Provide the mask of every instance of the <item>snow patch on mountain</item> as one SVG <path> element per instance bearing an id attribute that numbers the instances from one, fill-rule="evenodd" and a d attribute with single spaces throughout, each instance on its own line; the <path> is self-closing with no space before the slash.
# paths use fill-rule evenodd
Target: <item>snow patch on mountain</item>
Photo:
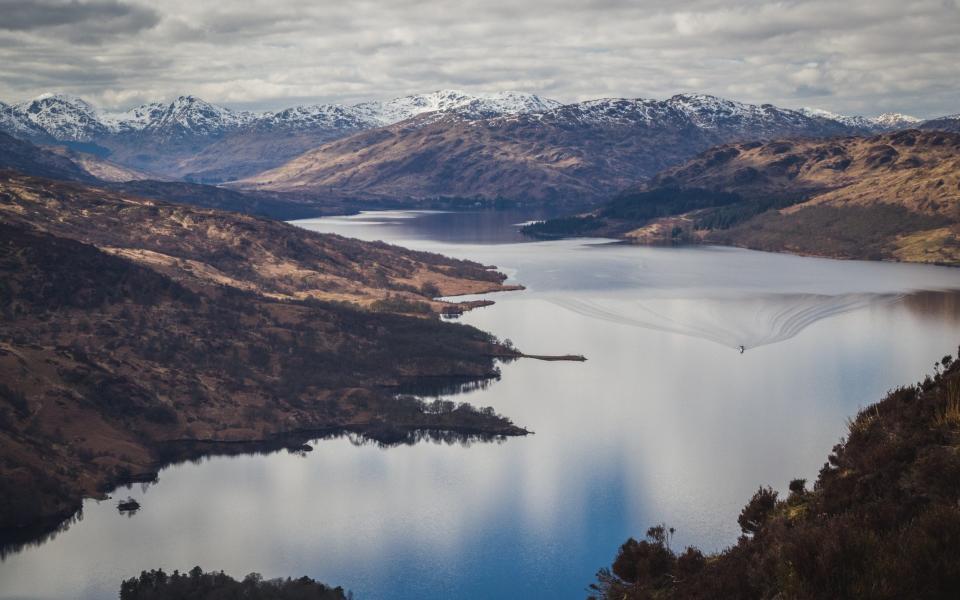
<path id="1" fill-rule="evenodd" d="M 913 127 L 924 121 L 915 117 L 899 113 L 885 113 L 873 118 L 843 115 L 817 108 L 805 107 L 798 111 L 808 115 L 829 119 L 843 123 L 852 127 L 862 128 L 875 132 L 889 131 Z"/>
<path id="2" fill-rule="evenodd" d="M 922 120 L 912 116 L 899 113 L 885 113 L 880 115 L 873 120 L 878 126 L 887 129 L 900 129 L 914 126 L 922 122 Z"/>
<path id="3" fill-rule="evenodd" d="M 364 115 L 382 125 L 393 124 L 426 113 L 440 112 L 453 114 L 466 119 L 482 119 L 506 115 L 542 112 L 561 106 L 560 102 L 532 94 L 510 91 L 485 94 L 471 94 L 457 90 L 441 90 L 430 93 L 413 95 L 397 98 L 384 102 L 378 101 L 360 103 L 354 107 Z"/>
<path id="4" fill-rule="evenodd" d="M 811 107 L 804 107 L 797 110 L 801 113 L 811 117 L 827 119 L 839 122 L 851 127 L 856 127 L 868 129 L 873 129 L 876 125 L 874 121 L 866 117 L 854 115 L 853 116 L 840 114 L 822 109 Z"/>
<path id="5" fill-rule="evenodd" d="M 80 98 L 64 94 L 44 94 L 29 101 L 18 104 L 13 107 L 16 114 L 34 126 L 41 129 L 58 140 L 88 142 L 101 135 L 108 133 L 108 128 L 101 122 L 99 113 L 93 106 Z"/>
<path id="6" fill-rule="evenodd" d="M 318 104 L 292 107 L 273 113 L 266 113 L 262 115 L 254 122 L 258 128 L 281 128 L 292 129 L 305 128 L 328 129 L 362 129 L 380 126 L 380 121 L 370 116 L 367 112 L 356 107 L 337 104 Z"/>

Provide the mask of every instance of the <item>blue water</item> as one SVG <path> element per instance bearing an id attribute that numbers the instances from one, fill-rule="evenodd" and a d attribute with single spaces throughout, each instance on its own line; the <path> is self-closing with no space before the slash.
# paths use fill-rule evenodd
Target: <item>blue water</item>
<path id="1" fill-rule="evenodd" d="M 118 491 L 138 499 L 144 508 L 130 519 L 118 514 L 112 502 L 86 502 L 83 520 L 48 542 L 7 557 L 0 565 L 0 598 L 114 598 L 121 580 L 145 569 L 222 569 L 238 577 L 255 570 L 268 577 L 308 575 L 352 590 L 358 598 L 582 598 L 597 569 L 609 563 L 623 539 L 662 521 L 678 529 L 673 543 L 716 550 L 736 541 L 738 511 L 760 484 L 783 490 L 793 477 L 814 479 L 832 445 L 843 435 L 846 419 L 896 385 L 917 381 L 960 342 L 960 293 L 960 271 L 927 266 L 832 261 L 718 248 L 638 248 L 596 240 L 524 242 L 514 226 L 531 216 L 518 213 L 382 213 L 299 222 L 303 227 L 386 241 L 497 265 L 528 290 L 491 295 L 496 305 L 468 313 L 461 320 L 509 339 L 529 354 L 586 354 L 587 363 L 519 361 L 503 365 L 501 381 L 456 398 L 492 407 L 537 433 L 530 437 L 465 446 L 430 443 L 385 449 L 347 437 L 316 441 L 314 453 L 214 458 L 167 468 L 153 487 Z"/>

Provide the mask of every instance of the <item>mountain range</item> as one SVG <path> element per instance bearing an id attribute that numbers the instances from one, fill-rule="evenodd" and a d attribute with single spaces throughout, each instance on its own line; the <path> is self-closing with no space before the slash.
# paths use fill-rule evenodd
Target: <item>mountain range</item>
<path id="1" fill-rule="evenodd" d="M 168 179 L 251 188 L 256 190 L 364 200 L 444 198 L 595 202 L 717 144 L 789 137 L 827 137 L 870 134 L 909 127 L 952 129 L 960 124 L 956 116 L 923 121 L 902 115 L 888 114 L 873 119 L 843 116 L 816 109 L 791 110 L 768 105 L 751 105 L 705 95 L 683 94 L 665 100 L 605 99 L 568 104 L 519 91 L 481 94 L 446 90 L 354 105 L 314 104 L 261 113 L 229 110 L 193 96 L 182 96 L 168 103 L 148 103 L 120 113 L 104 112 L 77 97 L 50 94 L 13 105 L 0 103 L 0 131 L 43 145 L 67 145 L 74 151 L 111 161 L 102 171 L 118 177 Z"/>

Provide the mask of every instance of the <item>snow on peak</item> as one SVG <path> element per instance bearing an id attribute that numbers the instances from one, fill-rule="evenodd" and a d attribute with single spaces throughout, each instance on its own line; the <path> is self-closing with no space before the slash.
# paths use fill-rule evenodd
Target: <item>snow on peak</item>
<path id="1" fill-rule="evenodd" d="M 302 105 L 289 108 L 273 113 L 264 114 L 257 121 L 257 125 L 264 127 L 279 127 L 292 129 L 303 127 L 333 129 L 357 129 L 375 127 L 381 124 L 357 108 L 338 104 L 316 104 L 314 105 Z"/>
<path id="2" fill-rule="evenodd" d="M 797 110 L 800 113 L 813 118 L 825 119 L 835 121 L 850 127 L 868 129 L 873 129 L 876 125 L 874 121 L 865 117 L 856 115 L 845 115 L 822 109 L 813 107 L 804 107 Z"/>
<path id="3" fill-rule="evenodd" d="M 122 133 L 136 131 L 141 131 L 160 118 L 164 111 L 167 105 L 159 102 L 153 102 L 135 107 L 123 112 L 105 113 L 101 114 L 101 120 L 114 132 Z"/>
<path id="4" fill-rule="evenodd" d="M 17 114 L 32 125 L 45 131 L 57 139 L 71 141 L 88 141 L 106 132 L 107 128 L 101 121 L 97 110 L 84 100 L 71 95 L 47 93 L 12 107 Z"/>
<path id="5" fill-rule="evenodd" d="M 922 120 L 912 116 L 899 113 L 885 113 L 880 115 L 872 120 L 879 127 L 887 129 L 893 129 L 910 127 L 920 123 Z"/>
<path id="6" fill-rule="evenodd" d="M 240 126 L 248 123 L 255 119 L 257 115 L 247 112 L 234 112 L 229 109 L 212 104 L 194 96 L 189 95 L 178 97 L 157 113 L 144 129 L 151 130 L 175 130 L 186 133 L 205 134 L 219 133 L 231 128 Z"/>
<path id="7" fill-rule="evenodd" d="M 434 112 L 451 113 L 466 119 L 481 119 L 507 115 L 540 112 L 561 106 L 559 102 L 528 93 L 509 91 L 480 94 L 473 94 L 458 90 L 439 90 L 425 94 L 420 94 L 396 98 L 383 102 L 377 101 L 361 103 L 355 106 L 361 113 L 383 125 L 387 125 L 408 119 L 421 114 Z"/>

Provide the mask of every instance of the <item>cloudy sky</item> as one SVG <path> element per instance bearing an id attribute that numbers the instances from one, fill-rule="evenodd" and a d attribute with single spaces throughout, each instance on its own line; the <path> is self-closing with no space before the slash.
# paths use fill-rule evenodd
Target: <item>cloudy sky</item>
<path id="1" fill-rule="evenodd" d="M 928 117 L 960 112 L 960 0 L 822 0 L 773 2 L 754 0 L 265 0 L 218 2 L 191 0 L 0 0 L 0 99 L 11 103 L 53 90 L 80 95 L 107 109 L 188 93 L 237 108 L 276 108 L 306 101 L 358 101 L 449 88 L 472 91 L 523 90 L 567 101 L 611 96 L 664 98 L 679 92 L 704 92 L 749 102 L 769 102 L 787 107 L 812 106 L 841 112 L 873 115 L 890 110 Z"/>

